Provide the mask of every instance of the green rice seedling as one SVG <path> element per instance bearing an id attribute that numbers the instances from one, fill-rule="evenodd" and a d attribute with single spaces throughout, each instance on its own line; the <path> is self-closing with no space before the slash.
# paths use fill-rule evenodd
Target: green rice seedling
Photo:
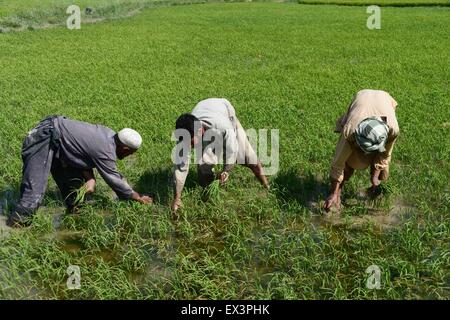
<path id="1" fill-rule="evenodd" d="M 87 193 L 87 187 L 86 185 L 82 185 L 80 188 L 76 189 L 75 189 L 67 196 L 65 200 L 66 200 L 74 195 L 75 195 L 75 197 L 73 201 L 73 205 L 76 206 L 78 206 L 85 202 L 85 200 Z"/>
<path id="2" fill-rule="evenodd" d="M 214 180 L 214 181 L 210 183 L 207 187 L 204 188 L 203 193 L 203 198 L 208 201 L 210 201 L 215 204 L 217 204 L 220 200 L 220 191 L 221 185 L 219 180 Z"/>
<path id="3" fill-rule="evenodd" d="M 87 192 L 87 188 L 85 185 L 76 190 L 76 196 L 74 202 L 77 206 L 78 205 L 84 202 Z"/>

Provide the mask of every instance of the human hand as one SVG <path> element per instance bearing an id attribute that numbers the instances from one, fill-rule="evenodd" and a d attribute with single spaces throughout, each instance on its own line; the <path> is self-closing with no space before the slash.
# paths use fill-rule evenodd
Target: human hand
<path id="1" fill-rule="evenodd" d="M 229 173 L 225 171 L 221 173 L 218 178 L 219 179 L 221 184 L 223 184 L 227 181 L 229 177 Z"/>
<path id="2" fill-rule="evenodd" d="M 153 202 L 153 200 L 150 196 L 144 195 L 142 197 L 141 195 L 140 201 L 141 203 L 146 204 L 146 205 L 154 203 Z"/>
<path id="3" fill-rule="evenodd" d="M 340 209 L 340 204 L 341 206 L 340 199 L 340 198 L 338 194 L 334 194 L 333 192 L 326 200 L 324 205 L 324 209 L 327 213 L 328 212 L 334 207 L 338 210 Z"/>

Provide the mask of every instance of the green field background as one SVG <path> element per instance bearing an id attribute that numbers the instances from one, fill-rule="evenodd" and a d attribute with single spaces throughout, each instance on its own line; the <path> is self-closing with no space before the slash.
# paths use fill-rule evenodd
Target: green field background
<path id="1" fill-rule="evenodd" d="M 304 4 L 324 4 L 347 5 L 366 5 L 395 6 L 407 7 L 410 6 L 450 6 L 450 0 L 298 0 L 299 3 Z"/>
<path id="2" fill-rule="evenodd" d="M 27 132 L 46 115 L 59 114 L 119 129 L 130 126 L 140 131 L 145 142 L 137 155 L 120 163 L 121 171 L 138 191 L 151 193 L 157 202 L 152 208 L 109 200 L 109 189 L 101 182 L 94 203 L 84 207 L 80 216 L 65 216 L 55 225 L 55 217 L 64 211 L 53 182 L 31 228 L 12 232 L 0 245 L 0 298 L 76 298 L 115 299 L 119 298 L 254 299 L 401 299 L 448 298 L 450 254 L 448 248 L 450 230 L 449 213 L 450 47 L 449 8 L 382 8 L 382 30 L 367 30 L 365 8 L 337 6 L 305 6 L 292 3 L 242 3 L 165 7 L 145 10 L 131 18 L 83 25 L 80 31 L 58 28 L 0 34 L 0 192 L 3 199 L 16 200 L 21 176 L 20 147 Z M 174 223 L 170 214 L 171 133 L 177 116 L 192 109 L 199 100 L 210 97 L 226 97 L 233 103 L 244 128 L 280 129 L 280 172 L 271 178 L 272 191 L 266 193 L 247 170 L 238 167 L 215 201 L 201 202 L 201 190 L 195 182 L 195 167 L 188 180 L 181 219 Z M 328 171 L 338 136 L 333 131 L 335 120 L 345 111 L 354 94 L 362 88 L 385 89 L 398 101 L 398 116 L 401 132 L 394 152 L 389 185 L 392 193 L 384 203 L 372 204 L 356 196 L 369 185 L 368 172 L 359 172 L 345 189 L 346 206 L 337 225 L 327 222 L 318 209 L 328 192 Z M 372 212 L 367 208 L 373 205 L 387 214 L 401 213 L 401 223 L 390 226 L 354 223 Z M 66 268 L 71 263 L 82 268 L 82 290 L 66 289 Z M 382 269 L 382 289 L 367 290 L 365 269 L 374 263 Z"/>

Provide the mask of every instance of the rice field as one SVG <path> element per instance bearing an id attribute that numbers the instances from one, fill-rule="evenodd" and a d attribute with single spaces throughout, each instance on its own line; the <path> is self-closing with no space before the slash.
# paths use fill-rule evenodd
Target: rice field
<path id="1" fill-rule="evenodd" d="M 129 17 L 82 24 L 81 30 L 69 30 L 61 26 L 0 33 L 0 289 L 0 299 L 449 299 L 450 233 L 449 204 L 450 57 L 449 7 L 383 7 L 381 30 L 367 30 L 365 6 L 309 5 L 292 3 L 210 3 L 194 5 L 145 7 Z M 118 129 L 131 126 L 142 134 L 145 143 L 137 154 L 120 162 L 119 169 L 137 191 L 153 194 L 156 203 L 150 207 L 116 200 L 100 177 L 97 192 L 85 201 L 78 215 L 66 215 L 62 200 L 53 181 L 31 227 L 15 231 L 3 226 L 7 210 L 17 201 L 21 176 L 20 148 L 25 135 L 39 120 L 53 113 Z M 193 165 L 183 197 L 184 206 L 178 220 L 174 220 L 170 211 L 172 192 L 170 185 L 172 140 L 171 135 L 177 115 L 191 110 L 198 101 L 210 97 L 225 97 L 233 103 L 243 127 L 280 130 L 280 170 L 269 178 L 272 188 L 266 192 L 247 169 L 236 167 L 225 186 L 212 185 L 208 202 L 202 200 L 204 191 L 196 182 L 196 169 Z M 344 191 L 344 208 L 340 214 L 325 215 L 321 208 L 328 193 L 328 173 L 338 136 L 333 132 L 335 120 L 345 112 L 353 95 L 362 88 L 385 89 L 397 100 L 401 134 L 395 147 L 390 177 L 383 198 L 369 199 L 363 192 L 369 185 L 369 171 L 357 172 Z M 30 10 L 32 4 L 0 1 L 1 15 L 4 22 L 19 11 Z M 81 273 L 80 290 L 67 289 L 67 268 L 71 265 L 79 266 Z M 381 289 L 367 289 L 368 266 L 377 265 L 381 271 Z"/>

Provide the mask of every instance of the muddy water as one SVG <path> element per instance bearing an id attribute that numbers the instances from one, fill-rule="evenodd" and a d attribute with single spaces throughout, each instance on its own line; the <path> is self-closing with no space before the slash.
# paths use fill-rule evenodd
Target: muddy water
<path id="1" fill-rule="evenodd" d="M 61 242 L 60 248 L 72 255 L 80 257 L 89 264 L 91 259 L 97 258 L 101 258 L 104 262 L 113 264 L 117 263 L 117 259 L 121 258 L 117 251 L 109 248 L 105 248 L 95 251 L 93 256 L 92 253 L 84 256 L 84 250 L 86 249 L 83 243 L 82 238 L 84 235 L 83 231 L 58 230 L 53 233 L 52 237 Z M 147 257 L 145 270 L 137 272 L 129 272 L 128 277 L 129 275 L 130 280 L 139 285 L 149 281 L 149 279 L 160 278 L 169 278 L 173 272 L 164 262 L 165 261 L 152 254 Z M 110 213 L 103 212 L 99 214 L 109 217 Z"/>
<path id="2" fill-rule="evenodd" d="M 54 238 L 62 243 L 61 248 L 65 251 L 73 254 L 77 254 L 79 252 L 83 249 L 82 237 L 83 233 L 78 231 L 73 231 L 63 230 L 61 231 L 56 231 L 53 235 Z"/>
<path id="3" fill-rule="evenodd" d="M 399 198 L 394 200 L 393 204 L 388 210 L 380 209 L 366 202 L 365 206 L 366 214 L 354 216 L 348 215 L 344 216 L 337 212 L 332 212 L 327 214 L 319 215 L 317 214 L 312 216 L 311 221 L 315 227 L 334 226 L 346 226 L 352 229 L 357 229 L 362 227 L 367 224 L 371 224 L 380 231 L 382 231 L 399 226 L 407 222 L 409 218 L 413 216 L 417 211 L 418 209 Z M 351 202 L 350 206 L 358 204 L 356 203 Z"/>
<path id="4" fill-rule="evenodd" d="M 138 272 L 134 272 L 130 273 L 131 280 L 135 283 L 138 284 L 144 283 L 150 279 L 165 278 L 170 278 L 173 274 L 173 270 L 166 265 L 163 261 L 157 258 L 152 256 L 147 261 L 147 266 L 144 271 Z"/>
<path id="5" fill-rule="evenodd" d="M 320 209 L 322 204 L 311 201 L 308 205 L 313 214 L 309 220 L 315 229 L 319 229 L 337 226 L 342 226 L 354 229 L 362 228 L 365 224 L 371 224 L 377 229 L 382 231 L 402 225 L 413 215 L 417 212 L 416 208 L 400 199 L 395 199 L 391 208 L 384 210 L 378 209 L 376 205 L 358 199 L 345 205 L 349 207 L 365 205 L 365 213 L 356 216 L 348 215 L 344 216 L 339 214 L 323 215 Z M 83 232 L 77 231 L 61 230 L 61 222 L 65 212 L 63 207 L 44 209 L 52 215 L 54 232 L 48 236 L 61 242 L 60 249 L 82 258 L 85 250 L 82 240 Z M 145 270 L 138 272 L 129 272 L 129 278 L 136 284 L 143 284 L 153 279 L 170 278 L 174 270 L 160 258 L 154 255 L 148 255 Z M 209 236 L 199 239 L 197 245 L 212 255 L 217 254 L 225 249 L 223 240 L 220 233 L 214 232 Z M 0 193 L 0 238 L 9 234 L 10 228 L 5 225 L 6 221 L 5 210 L 12 202 L 15 196 L 12 191 Z M 254 276 L 270 279 L 270 275 L 277 270 L 274 266 L 268 266 L 262 261 L 255 260 L 254 265 Z M 100 257 L 106 262 L 114 264 L 118 254 L 110 249 L 102 249 L 95 253 L 95 257 Z M 176 250 L 189 254 L 190 250 L 181 244 Z M 175 232 L 173 240 L 175 244 L 180 241 Z M 98 212 L 108 218 L 112 213 L 104 212 Z M 221 231 L 221 226 L 216 229 Z"/>

